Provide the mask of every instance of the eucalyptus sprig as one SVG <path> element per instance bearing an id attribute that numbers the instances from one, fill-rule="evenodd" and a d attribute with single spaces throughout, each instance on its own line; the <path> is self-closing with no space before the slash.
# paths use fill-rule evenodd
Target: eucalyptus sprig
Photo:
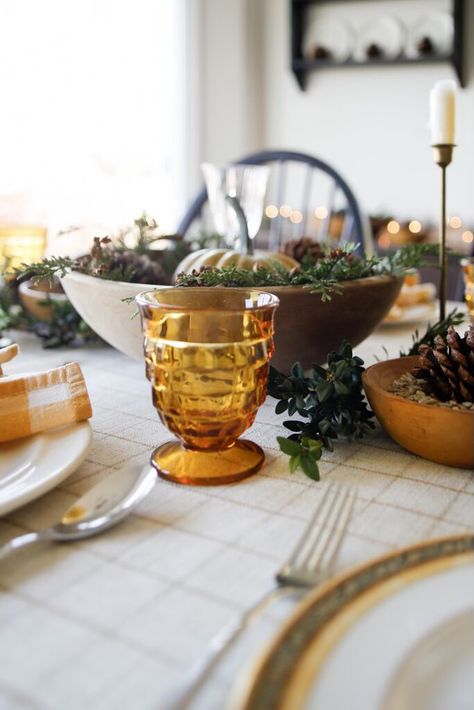
<path id="1" fill-rule="evenodd" d="M 294 364 L 289 375 L 282 374 L 274 368 L 270 368 L 268 394 L 279 400 L 275 408 L 277 414 L 287 413 L 291 417 L 297 416 L 297 418 L 283 421 L 283 425 L 292 432 L 288 438 L 277 437 L 281 450 L 290 457 L 289 467 L 291 472 L 299 468 L 309 477 L 319 481 L 319 470 L 317 462 L 321 457 L 323 448 L 333 451 L 333 442 L 338 439 L 352 440 L 361 438 L 374 428 L 373 413 L 368 407 L 363 395 L 361 377 L 364 370 L 362 359 L 353 355 L 352 347 L 344 340 L 338 351 L 329 354 L 326 367 L 314 366 L 307 377 L 300 363 Z"/>

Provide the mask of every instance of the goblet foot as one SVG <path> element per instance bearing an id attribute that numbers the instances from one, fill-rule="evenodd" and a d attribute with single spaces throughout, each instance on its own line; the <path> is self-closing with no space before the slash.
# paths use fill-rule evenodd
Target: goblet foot
<path id="1" fill-rule="evenodd" d="M 191 485 L 215 485 L 235 482 L 256 473 L 261 467 L 264 461 L 264 451 L 256 444 L 247 440 L 239 439 L 231 448 L 220 451 L 198 451 L 184 448 L 179 441 L 170 441 L 157 448 L 151 456 L 151 463 L 157 471 L 160 477 L 177 483 Z"/>

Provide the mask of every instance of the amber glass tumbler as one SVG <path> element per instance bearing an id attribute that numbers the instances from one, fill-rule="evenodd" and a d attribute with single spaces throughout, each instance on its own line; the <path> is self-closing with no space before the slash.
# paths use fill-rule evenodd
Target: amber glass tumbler
<path id="1" fill-rule="evenodd" d="M 162 421 L 180 440 L 166 443 L 154 451 L 151 462 L 163 478 L 186 484 L 211 485 L 236 481 L 255 473 L 264 462 L 264 452 L 255 443 L 239 438 L 254 421 L 258 408 L 265 400 L 270 356 L 273 352 L 274 312 L 280 301 L 271 294 L 256 290 L 217 288 L 171 288 L 141 293 L 136 299 L 140 310 L 144 335 L 144 348 L 147 377 L 151 380 L 153 401 Z"/>

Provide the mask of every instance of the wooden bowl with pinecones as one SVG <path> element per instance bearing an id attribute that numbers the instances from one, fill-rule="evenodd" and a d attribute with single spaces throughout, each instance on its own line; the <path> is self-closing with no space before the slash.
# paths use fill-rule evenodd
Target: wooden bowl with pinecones
<path id="1" fill-rule="evenodd" d="M 474 325 L 461 337 L 451 326 L 445 339 L 437 335 L 433 347 L 422 345 L 418 356 L 405 357 L 377 363 L 366 370 L 362 378 L 365 391 L 370 404 L 377 417 L 389 435 L 405 449 L 426 459 L 450 466 L 474 470 Z"/>

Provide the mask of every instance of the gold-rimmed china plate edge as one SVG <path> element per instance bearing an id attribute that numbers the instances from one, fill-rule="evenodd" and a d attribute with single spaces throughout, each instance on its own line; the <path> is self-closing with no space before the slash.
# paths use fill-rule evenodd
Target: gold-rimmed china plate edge
<path id="1" fill-rule="evenodd" d="M 234 686 L 229 705 L 230 710 L 292 710 L 321 707 L 332 693 L 331 710 L 344 706 L 344 686 L 348 682 L 331 684 L 331 674 L 343 660 L 344 653 L 353 659 L 366 654 L 371 657 L 373 684 L 363 703 L 378 695 L 379 706 L 403 656 L 410 651 L 409 647 L 424 634 L 434 620 L 429 617 L 431 605 L 442 604 L 435 598 L 427 600 L 422 587 L 442 582 L 446 585 L 450 576 L 468 573 L 468 588 L 462 589 L 456 583 L 457 595 L 445 609 L 439 611 L 439 623 L 450 617 L 474 604 L 474 539 L 472 535 L 458 535 L 425 542 L 385 555 L 340 575 L 319 587 L 303 601 L 249 669 L 245 670 Z M 374 654 L 371 648 L 357 649 L 357 641 L 363 639 L 364 625 L 370 628 L 368 638 L 373 643 L 376 633 L 375 616 L 390 613 L 390 604 L 395 609 L 408 590 L 417 609 L 405 610 L 406 620 L 393 626 L 390 643 L 380 638 L 377 642 L 383 652 Z M 412 634 L 418 617 L 417 639 L 405 637 Z M 356 707 L 356 696 L 352 694 L 352 707 Z M 383 671 L 376 678 L 378 663 Z M 382 669 L 384 654 L 387 658 L 386 667 Z M 405 623 L 411 625 L 405 636 Z M 373 710 L 367 704 L 364 710 Z"/>

